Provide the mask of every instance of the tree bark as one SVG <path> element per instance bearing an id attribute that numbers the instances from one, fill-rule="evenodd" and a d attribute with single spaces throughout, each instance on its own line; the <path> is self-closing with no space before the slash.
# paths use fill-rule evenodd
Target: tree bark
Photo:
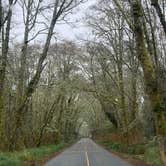
<path id="1" fill-rule="evenodd" d="M 2 24 L 2 9 L 3 11 L 2 4 L 2 0 L 0 0 L 0 32 L 1 34 Z"/>
<path id="2" fill-rule="evenodd" d="M 23 45 L 21 50 L 21 54 L 20 61 L 21 61 L 19 73 L 18 91 L 18 104 L 21 103 L 24 95 L 25 87 L 25 80 L 26 82 L 25 78 L 26 62 L 27 49 L 28 45 L 29 32 L 30 16 L 32 3 L 31 0 L 28 0 L 27 10 L 26 17 L 25 27 L 24 34 L 24 38 Z"/>
<path id="3" fill-rule="evenodd" d="M 10 31 L 11 22 L 12 14 L 12 10 L 13 9 L 9 8 L 8 17 L 6 25 L 5 33 L 4 35 L 4 31 L 3 29 L 2 36 L 2 52 L 0 66 L 1 64 L 0 69 L 0 139 L 4 141 L 5 143 L 5 129 L 4 124 L 5 126 L 4 122 L 5 124 L 5 118 L 4 113 L 5 115 L 4 108 L 4 95 L 3 97 L 5 81 L 6 73 L 7 58 L 8 52 L 9 43 Z M 12 0 L 9 0 L 9 6 L 11 6 L 13 2 Z M 1 8 L 2 11 L 2 6 L 0 6 Z M 2 21 L 2 17 L 1 20 Z M 1 23 L 2 26 L 2 22 Z"/>
<path id="4" fill-rule="evenodd" d="M 136 43 L 137 52 L 137 56 L 140 62 L 143 69 L 145 84 L 145 92 L 147 96 L 146 97 L 146 104 L 145 109 L 146 107 L 145 114 L 145 130 L 146 128 L 145 135 L 148 137 L 154 136 L 156 133 L 155 126 L 154 113 L 156 109 L 156 108 L 160 102 L 160 99 L 158 91 L 157 83 L 157 79 L 153 64 L 150 58 L 150 55 L 146 46 L 146 42 L 145 42 L 143 26 L 141 19 L 142 19 L 143 15 L 142 9 L 141 2 L 137 1 L 138 0 L 133 0 L 131 4 L 132 4 L 132 11 L 134 23 L 134 31 Z"/>
<path id="5" fill-rule="evenodd" d="M 157 13 L 159 18 L 164 30 L 166 36 L 166 22 L 164 14 L 163 15 L 162 10 L 159 4 L 158 0 L 151 0 L 151 5 L 154 6 L 155 9 Z"/>

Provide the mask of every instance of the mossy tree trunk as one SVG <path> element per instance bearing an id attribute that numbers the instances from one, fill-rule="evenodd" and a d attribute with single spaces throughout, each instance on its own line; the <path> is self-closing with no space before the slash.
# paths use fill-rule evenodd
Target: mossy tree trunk
<path id="1" fill-rule="evenodd" d="M 2 27 L 3 17 L 3 11 L 1 2 L 0 1 L 1 15 L 1 25 L 0 25 L 2 29 L 1 37 L 2 41 L 2 53 L 0 57 L 0 139 L 2 143 L 6 142 L 5 139 L 5 117 L 4 100 L 5 102 L 4 97 L 5 82 L 6 74 L 7 58 L 9 47 L 10 29 L 11 26 L 12 10 L 11 6 L 13 5 L 13 0 L 10 0 L 9 3 L 8 18 L 7 16 L 6 22 Z M 0 144 L 1 146 L 1 142 Z"/>
<path id="2" fill-rule="evenodd" d="M 156 135 L 155 119 L 154 114 L 156 110 L 156 109 L 160 104 L 160 96 L 158 91 L 157 82 L 157 78 L 154 66 L 153 65 L 150 55 L 150 54 L 146 46 L 146 43 L 144 35 L 143 22 L 142 20 L 143 14 L 141 3 L 140 1 L 134 0 L 133 0 L 131 4 L 132 4 L 132 10 L 134 26 L 134 31 L 136 44 L 137 52 L 137 56 L 140 62 L 143 69 L 145 84 L 145 95 L 146 93 L 145 102 L 145 109 L 147 110 L 144 110 L 145 116 L 144 114 L 145 130 L 145 134 L 148 138 L 149 137 Z"/>

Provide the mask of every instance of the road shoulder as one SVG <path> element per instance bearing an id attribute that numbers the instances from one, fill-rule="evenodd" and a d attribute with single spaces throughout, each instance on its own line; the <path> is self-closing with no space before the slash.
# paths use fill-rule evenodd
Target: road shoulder
<path id="1" fill-rule="evenodd" d="M 97 144 L 111 153 L 119 157 L 129 163 L 133 166 L 154 166 L 150 164 L 148 164 L 144 161 L 140 159 L 136 158 L 133 156 L 126 154 L 118 152 L 116 152 L 112 150 L 100 142 L 98 142 L 96 141 Z"/>

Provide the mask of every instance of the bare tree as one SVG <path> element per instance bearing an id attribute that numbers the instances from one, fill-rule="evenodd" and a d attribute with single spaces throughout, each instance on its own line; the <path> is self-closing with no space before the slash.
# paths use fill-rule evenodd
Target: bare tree
<path id="1" fill-rule="evenodd" d="M 16 125 L 13 133 L 11 146 L 13 143 L 13 146 L 15 141 L 16 143 L 16 137 L 18 142 L 19 142 L 19 139 L 17 137 L 21 135 L 22 125 L 22 119 L 23 115 L 26 111 L 26 107 L 29 102 L 29 100 L 35 90 L 40 78 L 42 72 L 45 66 L 44 61 L 46 59 L 49 48 L 50 42 L 51 44 L 51 39 L 54 33 L 54 29 L 55 25 L 60 17 L 65 14 L 65 15 L 71 11 L 69 10 L 71 10 L 82 2 L 82 0 L 78 1 L 70 0 L 71 1 L 65 0 L 62 1 L 56 0 L 54 4 L 53 14 L 52 17 L 48 32 L 45 44 L 44 45 L 42 52 L 38 61 L 37 68 L 35 73 L 33 77 L 30 81 L 25 90 L 25 94 L 23 99 L 21 103 L 20 103 L 16 113 Z"/>

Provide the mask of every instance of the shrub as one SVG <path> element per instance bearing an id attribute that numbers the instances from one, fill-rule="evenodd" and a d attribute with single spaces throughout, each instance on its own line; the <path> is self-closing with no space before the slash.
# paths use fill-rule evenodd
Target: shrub
<path id="1" fill-rule="evenodd" d="M 152 147 L 148 146 L 147 146 L 144 157 L 145 161 L 146 161 L 150 164 L 153 164 L 155 166 L 164 166 L 161 160 L 160 154 L 159 150 L 157 146 L 150 146 Z"/>
<path id="2" fill-rule="evenodd" d="M 7 156 L 0 154 L 0 166 L 21 166 L 21 161 L 18 160 L 18 159 Z"/>

